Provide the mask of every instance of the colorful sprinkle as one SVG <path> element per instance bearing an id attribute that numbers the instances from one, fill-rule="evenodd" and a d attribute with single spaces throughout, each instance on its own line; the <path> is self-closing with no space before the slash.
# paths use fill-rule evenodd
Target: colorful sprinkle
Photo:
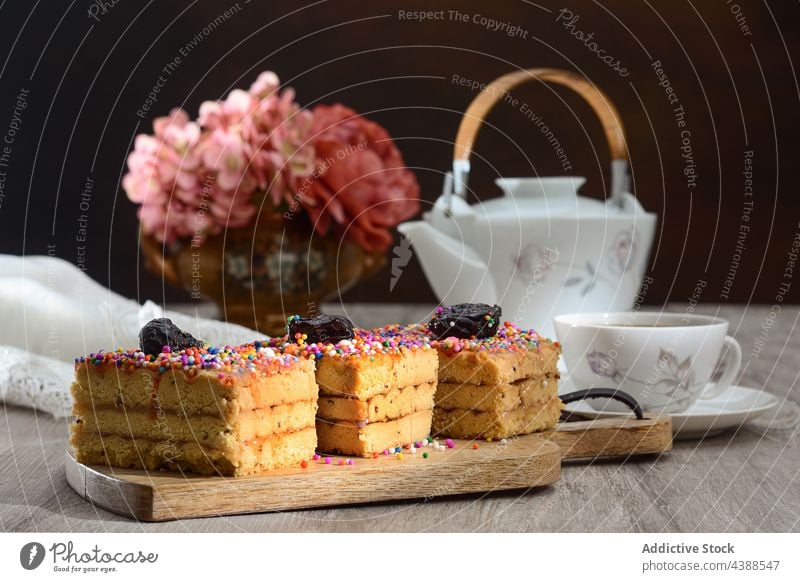
<path id="1" fill-rule="evenodd" d="M 137 349 L 95 353 L 75 359 L 75 366 L 91 364 L 99 368 L 116 367 L 132 372 L 137 369 L 148 370 L 157 374 L 164 374 L 181 370 L 188 378 L 194 378 L 202 371 L 212 372 L 220 380 L 227 383 L 230 375 L 255 374 L 270 375 L 293 365 L 300 358 L 291 354 L 280 354 L 270 347 L 265 347 L 263 342 L 254 342 L 235 347 L 229 346 L 218 347 L 207 345 L 201 348 L 191 347 L 175 351 L 165 345 L 159 355 L 145 354 Z"/>
<path id="2" fill-rule="evenodd" d="M 325 457 L 324 460 L 325 464 L 331 464 L 332 462 L 332 458 L 330 457 Z"/>
<path id="3" fill-rule="evenodd" d="M 270 339 L 268 345 L 278 351 L 300 357 L 317 360 L 323 357 L 332 357 L 336 358 L 367 357 L 373 362 L 378 355 L 392 355 L 399 354 L 402 349 L 411 350 L 431 350 L 431 339 L 425 334 L 416 329 L 410 329 L 407 334 L 404 327 L 397 325 L 391 325 L 375 330 L 355 329 L 353 338 L 333 343 L 308 343 L 307 338 L 295 333 L 293 337 L 286 336 Z"/>
<path id="4" fill-rule="evenodd" d="M 477 443 L 473 443 L 472 447 L 473 449 L 477 449 L 481 446 Z"/>
<path id="5" fill-rule="evenodd" d="M 502 325 L 498 326 L 498 330 L 494 336 L 482 339 L 449 337 L 439 340 L 430 340 L 430 346 L 447 356 L 451 357 L 461 352 L 486 351 L 492 353 L 500 351 L 517 351 L 531 349 L 538 349 L 541 342 L 550 341 L 538 334 L 534 329 L 523 329 L 507 321 Z M 407 338 L 416 336 L 420 338 L 428 338 L 427 325 L 415 325 L 409 326 L 389 325 L 379 329 L 380 334 Z M 560 347 L 554 341 L 555 348 Z"/>
<path id="6" fill-rule="evenodd" d="M 308 461 L 306 460 L 302 460 L 300 464 L 303 469 L 304 467 L 304 469 L 308 467 Z"/>
<path id="7" fill-rule="evenodd" d="M 320 455 L 318 454 L 314 454 L 312 458 L 314 461 L 315 459 L 315 461 L 320 459 Z"/>
<path id="8" fill-rule="evenodd" d="M 427 459 L 429 455 L 427 452 L 423 452 L 422 457 Z"/>

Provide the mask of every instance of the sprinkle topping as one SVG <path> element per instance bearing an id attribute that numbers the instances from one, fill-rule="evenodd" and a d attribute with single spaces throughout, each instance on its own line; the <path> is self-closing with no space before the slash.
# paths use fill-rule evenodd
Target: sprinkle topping
<path id="1" fill-rule="evenodd" d="M 202 370 L 217 372 L 220 379 L 230 374 L 257 373 L 271 374 L 282 368 L 289 368 L 298 358 L 289 354 L 279 354 L 265 342 L 255 342 L 234 347 L 227 345 L 223 347 L 208 346 L 184 348 L 178 351 L 165 347 L 162 352 L 154 356 L 139 350 L 124 351 L 121 347 L 117 351 L 92 353 L 75 359 L 75 366 L 89 364 L 99 368 L 117 368 L 131 372 L 137 369 L 145 369 L 162 374 L 170 370 L 182 371 L 189 377 L 197 375 Z"/>
<path id="2" fill-rule="evenodd" d="M 461 338 L 453 336 L 448 336 L 441 339 L 430 339 L 430 345 L 446 355 L 451 356 L 463 351 L 475 352 L 482 351 L 493 353 L 504 351 L 513 351 L 538 350 L 541 344 L 551 341 L 541 336 L 533 329 L 523 329 L 516 325 L 506 321 L 498 329 L 494 336 L 483 338 Z M 428 337 L 428 327 L 424 325 L 415 325 L 409 326 L 391 325 L 380 329 L 381 333 L 387 335 L 399 335 L 404 337 L 417 336 Z M 559 343 L 554 342 L 557 348 Z"/>
<path id="3" fill-rule="evenodd" d="M 324 357 L 343 358 L 359 358 L 364 357 L 373 358 L 377 355 L 392 354 L 399 354 L 403 349 L 412 350 L 431 350 L 431 340 L 427 335 L 416 332 L 406 334 L 395 332 L 400 326 L 388 326 L 376 330 L 354 329 L 354 338 L 341 340 L 334 343 L 326 342 L 307 342 L 308 338 L 301 334 L 296 337 L 285 336 L 281 338 L 274 338 L 269 341 L 269 345 L 280 352 L 310 359 L 320 359 Z"/>

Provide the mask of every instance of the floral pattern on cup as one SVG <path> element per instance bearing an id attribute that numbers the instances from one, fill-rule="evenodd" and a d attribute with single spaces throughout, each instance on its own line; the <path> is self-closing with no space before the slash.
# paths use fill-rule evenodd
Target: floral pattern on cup
<path id="1" fill-rule="evenodd" d="M 654 391 L 665 395 L 677 404 L 681 404 L 689 400 L 695 386 L 695 373 L 692 367 L 692 359 L 689 355 L 680 363 L 674 351 L 661 348 L 658 359 L 657 368 L 663 375 L 653 386 Z"/>
<path id="2" fill-rule="evenodd" d="M 669 349 L 659 348 L 659 356 L 654 368 L 654 373 L 651 377 L 644 380 L 630 377 L 627 370 L 620 367 L 614 358 L 604 352 L 593 351 L 586 354 L 586 361 L 593 374 L 609 379 L 618 384 L 624 381 L 640 384 L 665 397 L 669 401 L 669 405 L 665 408 L 665 413 L 684 409 L 696 390 L 700 388 L 700 384 L 696 382 L 696 376 L 692 366 L 692 357 L 688 356 L 681 362 L 673 350 Z"/>
<path id="3" fill-rule="evenodd" d="M 618 382 L 624 375 L 618 368 L 615 360 L 608 355 L 598 351 L 594 351 L 587 354 L 587 363 L 594 374 L 612 379 Z"/>

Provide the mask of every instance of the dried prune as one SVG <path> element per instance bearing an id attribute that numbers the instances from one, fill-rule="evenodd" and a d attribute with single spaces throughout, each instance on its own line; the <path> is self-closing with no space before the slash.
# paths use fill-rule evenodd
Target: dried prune
<path id="1" fill-rule="evenodd" d="M 440 339 L 447 337 L 455 337 L 467 339 L 472 338 L 487 338 L 496 335 L 502 314 L 501 306 L 495 305 L 491 306 L 481 303 L 466 303 L 449 306 L 438 307 L 436 315 L 429 321 L 428 329 L 435 338 Z"/>
<path id="2" fill-rule="evenodd" d="M 139 338 L 141 349 L 145 354 L 154 355 L 160 354 L 165 346 L 168 346 L 171 351 L 178 351 L 191 347 L 202 347 L 203 343 L 187 332 L 180 329 L 169 318 L 158 318 L 150 321 L 143 326 L 139 333 Z"/>
<path id="3" fill-rule="evenodd" d="M 351 321 L 344 316 L 325 315 L 321 314 L 310 318 L 304 318 L 298 315 L 293 316 L 288 319 L 287 328 L 290 340 L 295 339 L 297 334 L 306 334 L 306 343 L 335 343 L 342 340 L 354 338 L 353 325 Z"/>

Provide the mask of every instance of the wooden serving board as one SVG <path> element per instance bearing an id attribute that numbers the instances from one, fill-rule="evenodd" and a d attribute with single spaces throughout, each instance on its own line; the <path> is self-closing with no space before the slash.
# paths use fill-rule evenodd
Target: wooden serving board
<path id="1" fill-rule="evenodd" d="M 71 454 L 67 454 L 66 473 L 69 484 L 80 496 L 110 511 L 142 521 L 163 521 L 175 519 L 298 509 L 405 499 L 424 499 L 459 494 L 539 487 L 552 484 L 559 480 L 562 459 L 661 453 L 671 449 L 671 423 L 668 416 L 642 420 L 614 419 L 561 423 L 555 431 L 508 439 L 507 443 L 455 440 L 455 448 L 442 451 L 426 448 L 414 454 L 405 452 L 402 460 L 383 455 L 375 459 L 354 459 L 355 465 L 339 465 L 337 456 L 330 465 L 321 461 L 310 461 L 307 468 L 289 468 L 247 477 L 229 478 L 84 465 L 77 462 Z"/>

